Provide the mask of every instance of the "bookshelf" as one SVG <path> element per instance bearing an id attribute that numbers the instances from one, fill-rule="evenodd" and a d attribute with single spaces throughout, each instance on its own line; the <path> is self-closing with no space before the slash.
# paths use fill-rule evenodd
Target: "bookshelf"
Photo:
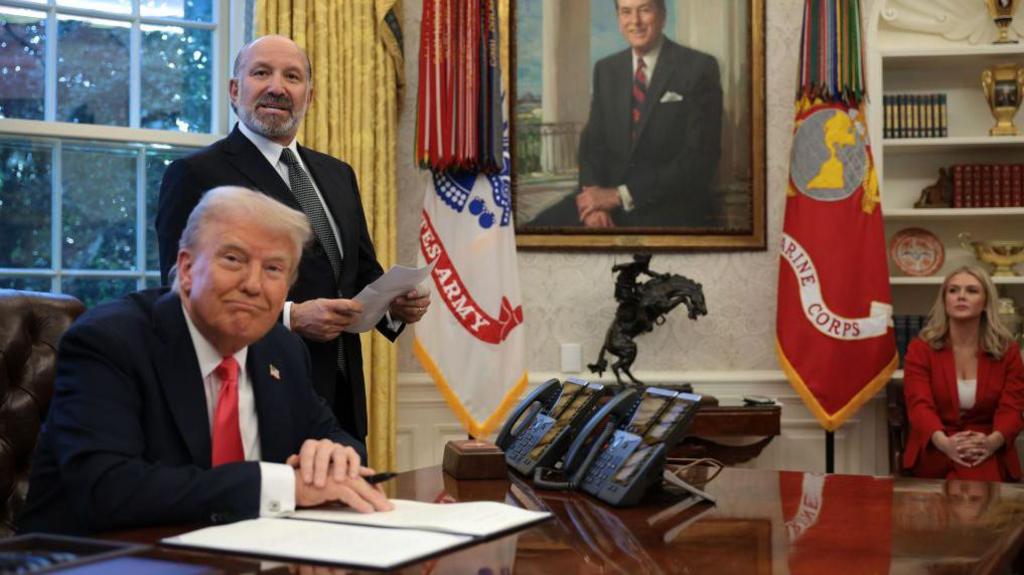
<path id="1" fill-rule="evenodd" d="M 921 227 L 935 234 L 945 246 L 944 264 L 933 277 L 907 276 L 890 261 L 890 278 L 896 315 L 927 314 L 944 275 L 962 264 L 979 263 L 971 252 L 961 246 L 957 237 L 960 232 L 969 232 L 974 240 L 1001 239 L 1024 239 L 1024 207 L 915 209 L 913 205 L 923 188 L 936 182 L 940 167 L 949 169 L 953 164 L 1024 164 L 1024 112 L 1014 117 L 1023 134 L 1019 136 L 988 136 L 988 130 L 994 123 L 981 87 L 981 71 L 998 64 L 1015 63 L 1024 66 L 1024 44 L 991 45 L 997 33 L 983 2 L 963 1 L 938 5 L 930 0 L 874 0 L 867 23 L 866 64 L 869 95 L 868 120 L 879 178 L 887 244 L 895 233 L 909 227 Z M 948 137 L 938 138 L 883 139 L 882 95 L 943 93 L 947 96 Z M 1024 275 L 996 278 L 1002 295 L 1013 297 L 1020 308 L 1024 308 Z M 924 23 L 921 13 L 934 13 L 934 19 Z M 1024 22 L 1024 10 L 1014 20 Z"/>

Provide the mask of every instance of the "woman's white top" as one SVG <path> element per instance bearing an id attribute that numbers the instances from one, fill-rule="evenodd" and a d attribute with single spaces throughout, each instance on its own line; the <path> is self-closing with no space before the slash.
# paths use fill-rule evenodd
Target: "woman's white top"
<path id="1" fill-rule="evenodd" d="M 976 400 L 977 379 L 957 379 L 958 386 L 959 406 L 961 411 L 965 411 L 974 407 Z"/>

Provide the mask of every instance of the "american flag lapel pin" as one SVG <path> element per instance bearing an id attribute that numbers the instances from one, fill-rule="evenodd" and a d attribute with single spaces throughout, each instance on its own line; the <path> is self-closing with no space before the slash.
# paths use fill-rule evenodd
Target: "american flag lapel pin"
<path id="1" fill-rule="evenodd" d="M 269 373 L 272 378 L 276 380 L 280 381 L 280 373 L 278 369 L 273 364 L 269 364 Z"/>

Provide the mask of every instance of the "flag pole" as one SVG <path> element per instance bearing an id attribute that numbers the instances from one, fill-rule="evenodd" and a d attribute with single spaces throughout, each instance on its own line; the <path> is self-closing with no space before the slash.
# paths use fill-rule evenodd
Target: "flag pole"
<path id="1" fill-rule="evenodd" d="M 825 445 L 826 473 L 830 474 L 834 473 L 834 431 L 825 431 Z"/>

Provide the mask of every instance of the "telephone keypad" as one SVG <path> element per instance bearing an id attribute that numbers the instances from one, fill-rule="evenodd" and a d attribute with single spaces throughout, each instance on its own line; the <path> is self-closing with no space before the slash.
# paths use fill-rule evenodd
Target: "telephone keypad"
<path id="1" fill-rule="evenodd" d="M 594 494 L 604 489 L 617 492 L 619 488 L 614 482 L 608 481 L 624 462 L 640 444 L 641 438 L 618 429 L 608 443 L 608 448 L 602 451 L 588 471 L 583 481 L 584 489 Z"/>
<path id="2" fill-rule="evenodd" d="M 515 468 L 525 473 L 527 469 L 531 469 L 535 461 L 529 456 L 537 444 L 556 421 L 545 415 L 539 415 L 531 423 L 528 429 L 523 430 L 515 439 L 506 456 L 507 461 Z"/>

